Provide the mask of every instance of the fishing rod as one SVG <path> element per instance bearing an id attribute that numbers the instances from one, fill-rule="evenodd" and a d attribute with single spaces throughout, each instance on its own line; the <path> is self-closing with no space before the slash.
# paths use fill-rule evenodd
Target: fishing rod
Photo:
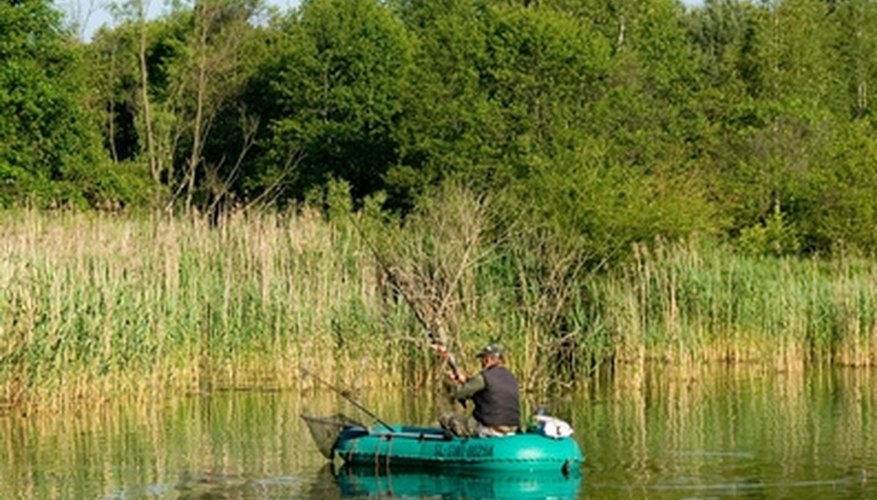
<path id="1" fill-rule="evenodd" d="M 436 333 L 423 316 L 421 312 L 407 292 L 405 288 L 388 263 L 378 251 L 355 220 L 351 217 L 352 224 L 357 230 L 363 240 L 372 253 L 391 285 L 402 297 L 412 311 L 415 317 L 424 329 L 431 346 L 448 366 L 454 379 L 458 381 L 462 379 L 461 374 L 456 363 L 454 355 L 447 349 L 446 343 L 440 335 Z"/>
<path id="2" fill-rule="evenodd" d="M 324 380 L 308 370 L 304 367 L 300 367 L 300 371 L 305 375 L 311 377 L 335 392 L 344 398 L 367 415 L 375 420 L 392 433 L 396 431 L 392 427 L 379 417 L 348 394 L 347 391 L 343 391 L 332 384 Z"/>

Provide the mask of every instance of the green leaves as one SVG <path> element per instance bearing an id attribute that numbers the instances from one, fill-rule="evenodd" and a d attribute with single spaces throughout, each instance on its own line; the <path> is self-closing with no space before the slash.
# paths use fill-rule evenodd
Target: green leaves
<path id="1" fill-rule="evenodd" d="M 438 5 L 413 1 L 402 14 L 407 19 L 416 20 L 415 29 L 419 40 L 417 60 L 429 62 L 417 64 L 399 133 L 403 165 L 391 171 L 392 187 L 417 192 L 426 184 L 461 177 L 485 190 L 493 190 L 526 179 L 536 165 L 552 160 L 559 153 L 574 146 L 588 130 L 591 101 L 601 95 L 609 61 L 609 45 L 600 33 L 586 28 L 577 20 L 555 10 L 494 5 L 489 2 L 449 2 Z"/>
<path id="2" fill-rule="evenodd" d="M 271 85 L 284 115 L 272 124 L 273 137 L 267 151 L 276 163 L 299 157 L 291 176 L 292 190 L 287 196 L 300 194 L 334 176 L 346 179 L 352 184 L 354 194 L 359 197 L 381 187 L 381 176 L 395 160 L 397 146 L 392 134 L 401 113 L 401 94 L 410 64 L 410 42 L 404 28 L 386 7 L 373 0 L 340 1 L 336 0 L 317 0 L 303 5 L 300 17 L 293 19 L 280 45 L 279 61 Z"/>
<path id="3" fill-rule="evenodd" d="M 60 28 L 60 15 L 48 1 L 37 0 L 25 2 L 0 2 L 0 89 L 0 179 L 0 207 L 27 203 L 41 206 L 65 204 L 94 206 L 119 202 L 122 194 L 106 182 L 106 157 L 100 147 L 100 140 L 89 113 L 81 103 L 84 85 L 77 51 L 71 40 Z"/>
<path id="4" fill-rule="evenodd" d="M 509 212 L 541 214 L 529 223 L 565 233 L 562 238 L 604 240 L 588 249 L 601 255 L 643 240 L 705 233 L 756 241 L 764 228 L 782 227 L 790 242 L 782 252 L 825 252 L 843 242 L 871 249 L 875 243 L 861 227 L 870 227 L 872 170 L 868 166 L 876 131 L 871 109 L 877 69 L 877 38 L 868 30 L 877 16 L 875 2 L 707 0 L 701 8 L 684 7 L 676 0 L 546 0 L 538 3 L 497 0 L 309 0 L 282 16 L 263 18 L 259 0 L 207 0 L 178 5 L 167 17 L 145 20 L 138 0 L 120 6 L 121 26 L 101 32 L 88 47 L 79 47 L 66 37 L 47 1 L 0 5 L 0 103 L 6 112 L 0 119 L 0 203 L 9 204 L 36 197 L 43 204 L 131 201 L 134 191 L 170 195 L 161 202 L 215 213 L 224 207 L 298 203 L 334 178 L 349 183 L 355 207 L 373 194 L 398 215 L 409 214 L 446 183 L 462 183 L 478 194 L 499 194 Z M 141 189 L 144 173 L 151 174 L 151 189 Z"/>

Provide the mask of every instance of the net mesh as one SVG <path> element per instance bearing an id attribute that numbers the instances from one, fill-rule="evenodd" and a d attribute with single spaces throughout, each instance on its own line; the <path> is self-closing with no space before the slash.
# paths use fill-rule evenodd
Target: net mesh
<path id="1" fill-rule="evenodd" d="M 357 426 L 364 427 L 362 424 L 341 413 L 337 413 L 327 417 L 321 417 L 304 414 L 300 415 L 307 425 L 311 435 L 319 450 L 327 459 L 332 459 L 334 447 L 339 435 L 345 427 Z"/>

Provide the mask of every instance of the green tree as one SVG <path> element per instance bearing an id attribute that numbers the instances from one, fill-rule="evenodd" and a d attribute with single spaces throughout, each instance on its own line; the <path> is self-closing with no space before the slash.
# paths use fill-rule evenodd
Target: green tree
<path id="1" fill-rule="evenodd" d="M 648 0 L 639 2 L 625 1 L 606 2 L 608 10 L 617 20 L 612 67 L 608 79 L 610 89 L 603 100 L 595 106 L 595 112 L 605 141 L 613 147 L 613 156 L 634 168 L 649 170 L 687 170 L 693 166 L 687 161 L 695 154 L 705 129 L 705 123 L 698 103 L 701 89 L 698 53 L 694 51 L 683 22 L 684 12 L 677 2 L 670 0 Z"/>
<path id="2" fill-rule="evenodd" d="M 603 36 L 582 26 L 565 14 L 546 8 L 513 7 L 491 9 L 491 29 L 487 48 L 491 60 L 483 81 L 499 121 L 493 140 L 499 153 L 498 162 L 506 168 L 494 168 L 491 174 L 501 186 L 503 179 L 525 179 L 534 163 L 544 160 L 552 161 L 566 151 L 575 150 L 583 139 L 593 135 L 592 104 L 604 96 L 606 90 L 604 82 L 609 73 L 609 45 Z"/>
<path id="3" fill-rule="evenodd" d="M 118 163 L 137 159 L 141 147 L 139 130 L 135 123 L 139 115 L 139 99 L 141 95 L 137 47 L 138 36 L 134 34 L 129 24 L 112 30 L 103 29 L 94 35 L 92 42 L 85 47 L 86 57 L 92 62 L 87 78 L 89 90 L 87 105 L 98 115 L 105 146 L 113 162 Z M 158 183 L 159 177 L 155 176 L 155 182 Z"/>
<path id="4" fill-rule="evenodd" d="M 873 28 L 877 23 L 877 3 L 870 0 L 850 0 L 842 2 L 836 2 L 833 11 L 833 16 L 838 26 L 835 44 L 838 56 L 837 61 L 841 69 L 839 75 L 841 80 L 847 82 L 845 101 L 853 118 L 873 117 L 875 107 L 872 96 L 875 91 L 875 81 L 877 81 L 877 33 Z"/>
<path id="5" fill-rule="evenodd" d="M 836 24 L 829 15 L 829 3 L 822 0 L 787 0 L 780 2 L 767 2 L 757 12 L 756 25 L 752 42 L 748 48 L 745 61 L 750 71 L 751 92 L 761 99 L 780 103 L 784 109 L 795 114 L 813 114 L 828 111 L 846 114 L 848 110 L 838 104 L 844 101 L 843 83 L 839 79 L 838 65 L 833 47 L 836 37 Z"/>
<path id="6" fill-rule="evenodd" d="M 877 155 L 877 141 L 872 127 L 867 120 L 862 119 L 846 124 L 839 124 L 834 127 L 831 140 L 827 146 L 813 155 L 814 166 L 805 178 L 798 181 L 799 186 L 795 193 L 795 226 L 798 230 L 805 250 L 825 252 L 853 248 L 870 254 L 877 250 L 877 234 L 873 230 L 877 221 L 877 169 L 874 164 L 874 159 Z"/>
<path id="7" fill-rule="evenodd" d="M 228 199 L 238 200 L 242 173 L 261 123 L 241 98 L 262 57 L 259 51 L 262 30 L 250 23 L 263 9 L 259 0 L 203 0 L 190 6 L 180 5 L 165 18 L 147 22 L 142 16 L 144 3 L 138 0 L 118 6 L 119 28 L 98 33 L 91 47 L 96 69 L 93 87 L 99 90 L 95 101 L 102 113 L 106 142 L 114 159 L 132 164 L 147 164 L 155 185 L 164 188 L 166 209 L 176 205 L 185 210 L 215 211 Z"/>
<path id="8" fill-rule="evenodd" d="M 590 104 L 601 95 L 608 65 L 609 47 L 604 37 L 561 12 L 531 5 L 446 0 L 442 2 L 406 2 L 402 14 L 418 38 L 417 66 L 406 102 L 406 111 L 399 133 L 402 150 L 401 162 L 389 175 L 390 186 L 400 192 L 417 192 L 425 186 L 461 176 L 483 189 L 493 189 L 526 179 L 535 165 L 544 163 L 564 150 L 575 149 L 578 141 L 590 131 Z"/>
<path id="9" fill-rule="evenodd" d="M 717 188 L 714 193 L 725 211 L 733 219 L 732 233 L 754 234 L 750 230 L 770 224 L 787 224 L 790 231 L 803 231 L 803 215 L 814 212 L 806 205 L 813 200 L 810 182 L 824 165 L 820 162 L 834 139 L 834 128 L 843 124 L 848 114 L 844 86 L 840 79 L 833 46 L 836 38 L 836 25 L 828 14 L 828 4 L 817 0 L 791 0 L 784 2 L 767 2 L 755 8 L 739 9 L 726 2 L 708 4 L 708 9 L 716 10 L 713 26 L 719 26 L 720 15 L 735 15 L 745 28 L 728 37 L 732 42 L 723 44 L 721 55 L 725 60 L 712 65 L 725 75 L 736 76 L 734 85 L 716 85 L 722 94 L 717 130 L 723 141 L 713 141 L 709 155 Z M 816 240 L 803 233 L 795 233 L 792 239 L 803 243 L 801 249 L 807 251 L 819 250 L 809 245 Z"/>
<path id="10" fill-rule="evenodd" d="M 159 38 L 166 30 L 167 22 L 147 20 L 150 0 L 126 0 L 110 4 L 110 9 L 120 26 L 114 30 L 102 30 L 97 33 L 90 48 L 96 64 L 92 85 L 101 91 L 97 99 L 104 118 L 106 142 L 110 147 L 114 160 L 129 159 L 146 163 L 154 183 L 158 186 L 172 169 L 167 122 L 169 118 L 157 101 L 153 86 L 155 66 L 155 46 L 160 44 Z"/>
<path id="11" fill-rule="evenodd" d="M 428 186 L 437 184 L 456 173 L 469 171 L 495 157 L 494 145 L 486 139 L 494 135 L 492 130 L 500 124 L 483 83 L 484 73 L 489 66 L 487 46 L 489 23 L 485 3 L 462 0 L 411 0 L 397 3 L 400 14 L 416 41 L 414 59 L 416 63 L 410 74 L 410 84 L 403 95 L 404 114 L 395 135 L 400 145 L 400 160 L 387 174 L 388 189 L 397 203 L 410 204 L 412 197 Z"/>
<path id="12" fill-rule="evenodd" d="M 128 178 L 121 172 L 111 168 L 100 146 L 100 139 L 91 117 L 79 102 L 83 96 L 83 71 L 86 64 L 71 36 L 62 29 L 60 14 L 45 0 L 0 3 L 0 97 L 0 109 L 4 110 L 0 120 L 0 206 L 26 202 L 41 205 L 68 204 L 104 205 L 130 201 L 135 188 L 131 186 L 137 175 Z"/>
<path id="13" fill-rule="evenodd" d="M 191 8 L 177 12 L 182 30 L 177 37 L 171 40 L 174 55 L 165 61 L 169 78 L 169 91 L 165 96 L 165 105 L 174 115 L 173 132 L 175 147 L 173 154 L 177 175 L 169 179 L 173 192 L 181 197 L 185 211 L 192 210 L 196 202 L 199 207 L 209 209 L 229 194 L 230 186 L 234 181 L 253 134 L 253 119 L 248 113 L 245 106 L 238 106 L 236 102 L 254 66 L 247 62 L 245 48 L 255 31 L 249 21 L 263 8 L 259 0 L 197 0 Z M 241 132 L 234 135 L 243 142 L 235 144 L 223 137 L 216 137 L 214 128 L 221 115 L 229 109 L 238 110 Z M 225 151 L 213 151 L 214 155 L 206 156 L 208 144 Z M 230 132 L 227 122 L 223 132 Z"/>
<path id="14" fill-rule="evenodd" d="M 404 27 L 389 9 L 376 0 L 314 0 L 303 3 L 299 12 L 294 13 L 284 37 L 277 48 L 280 53 L 277 70 L 271 83 L 282 117 L 272 123 L 273 136 L 268 146 L 265 171 L 280 169 L 286 185 L 286 196 L 300 197 L 308 190 L 333 177 L 348 180 L 356 199 L 382 187 L 382 175 L 396 162 L 398 147 L 393 135 L 402 111 L 400 98 L 410 66 L 411 45 Z M 282 176 L 268 174 L 266 178 L 278 178 Z"/>

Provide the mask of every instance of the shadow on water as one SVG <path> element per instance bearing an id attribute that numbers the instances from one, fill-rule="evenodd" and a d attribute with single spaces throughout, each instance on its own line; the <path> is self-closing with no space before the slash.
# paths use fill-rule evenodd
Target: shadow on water
<path id="1" fill-rule="evenodd" d="M 424 469 L 380 470 L 373 467 L 357 467 L 343 466 L 336 474 L 335 479 L 340 488 L 343 497 L 415 497 L 439 497 L 445 499 L 513 499 L 517 500 L 554 499 L 578 499 L 581 479 L 581 472 L 565 475 L 559 472 L 532 474 L 518 472 L 482 472 L 474 473 L 437 471 Z"/>

